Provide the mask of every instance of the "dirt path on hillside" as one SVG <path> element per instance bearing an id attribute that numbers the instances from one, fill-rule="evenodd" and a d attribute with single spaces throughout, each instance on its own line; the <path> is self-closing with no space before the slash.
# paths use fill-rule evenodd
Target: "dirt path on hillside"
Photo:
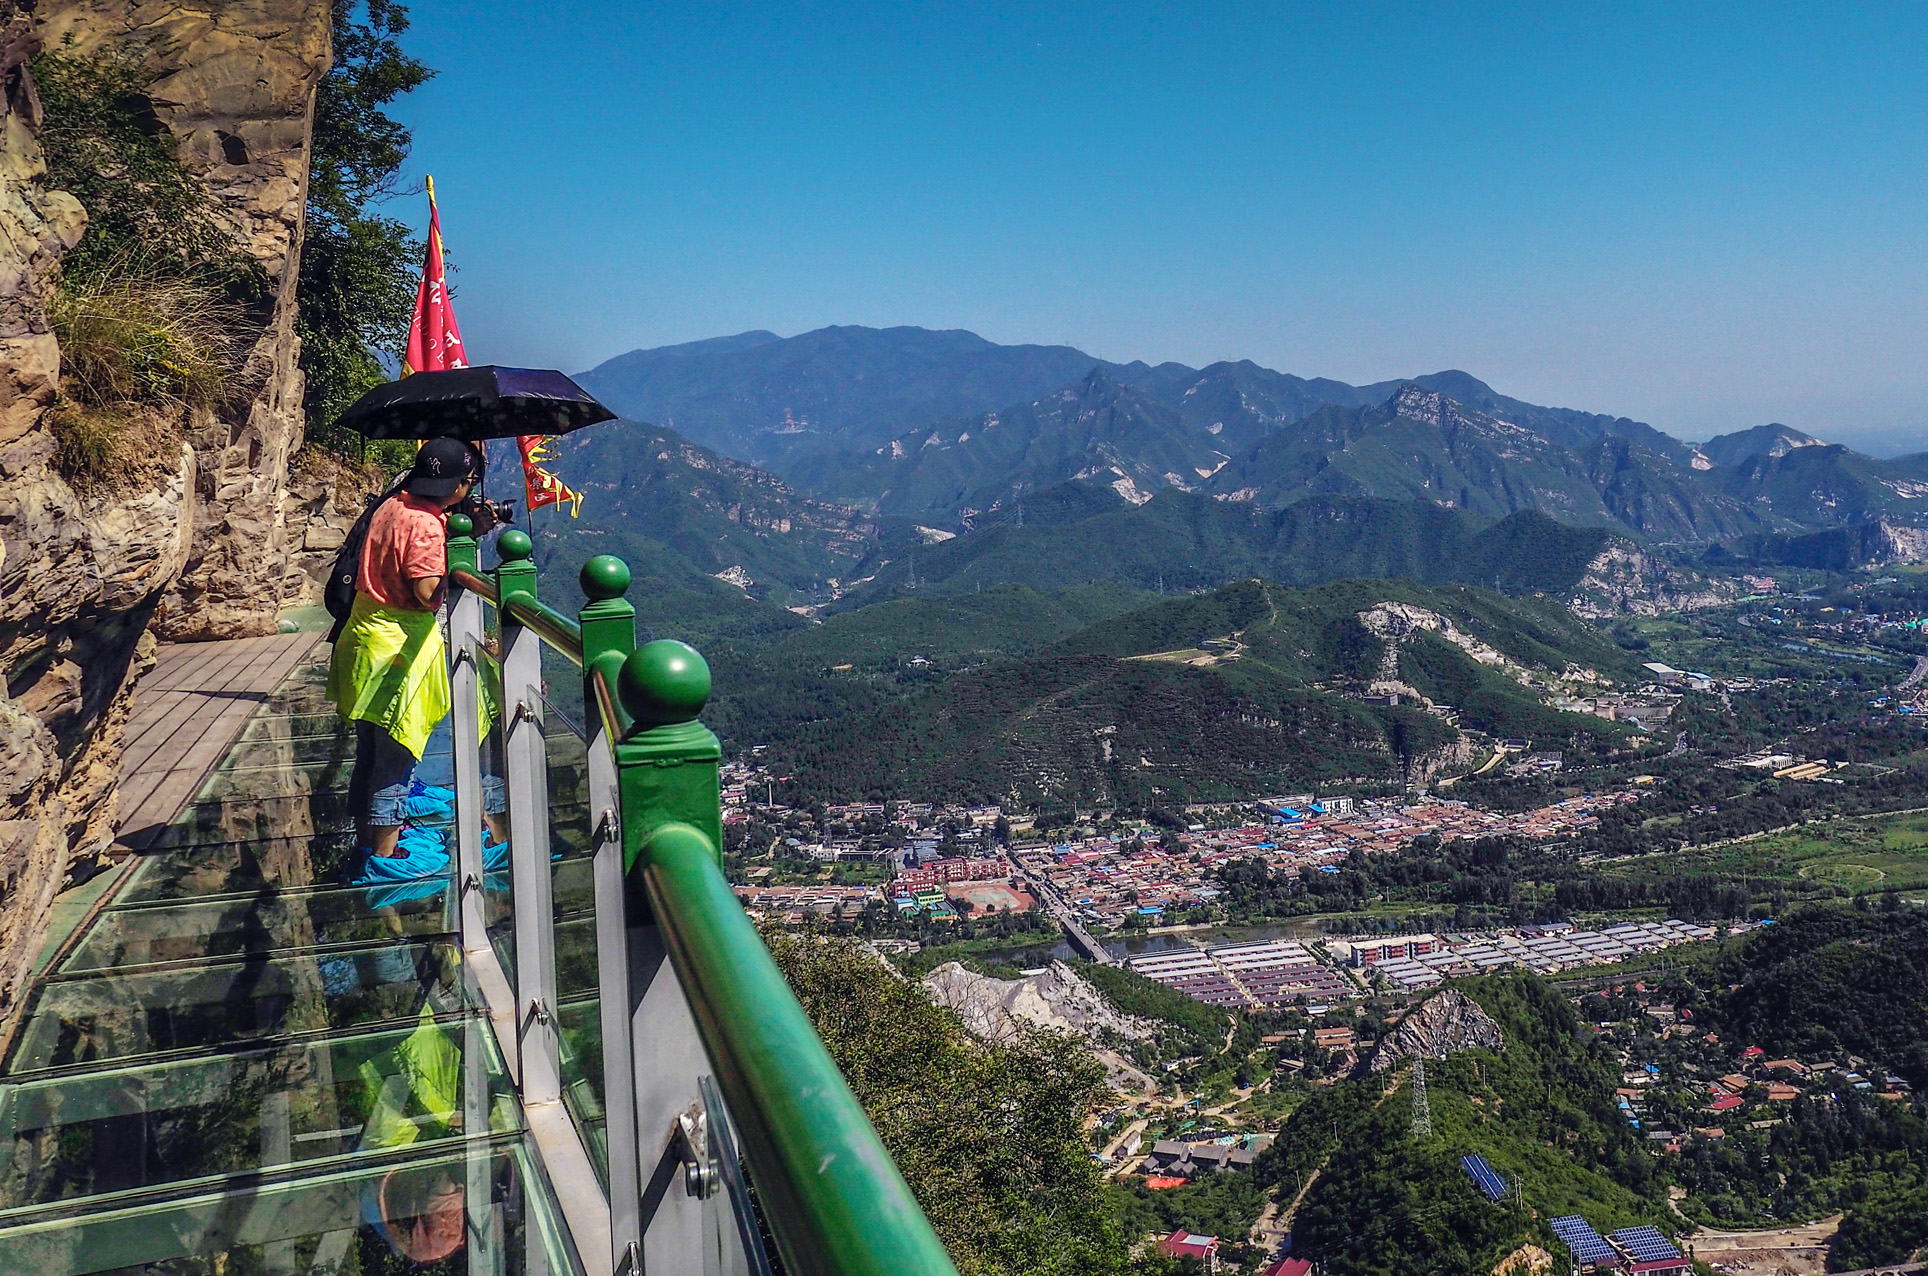
<path id="1" fill-rule="evenodd" d="M 1684 1245 L 1699 1262 L 1717 1263 L 1732 1276 L 1819 1276 L 1827 1271 L 1827 1248 L 1842 1218 L 1837 1214 L 1806 1226 L 1740 1231 L 1701 1228 L 1684 1238 Z"/>

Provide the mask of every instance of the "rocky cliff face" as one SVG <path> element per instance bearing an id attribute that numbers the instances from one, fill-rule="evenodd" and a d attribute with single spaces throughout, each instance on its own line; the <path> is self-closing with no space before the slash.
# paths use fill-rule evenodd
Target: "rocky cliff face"
<path id="1" fill-rule="evenodd" d="M 322 0 L 222 0 L 195 8 L 130 0 L 43 4 L 35 14 L 0 0 L 0 23 L 7 31 L 0 141 L 0 675 L 0 1008 L 8 1002 L 35 950 L 49 904 L 74 858 L 102 850 L 111 839 L 120 735 L 133 682 L 148 665 L 156 638 L 214 638 L 273 632 L 284 593 L 307 579 L 290 562 L 284 532 L 288 464 L 302 432 L 294 298 L 315 87 L 329 64 L 330 9 Z M 227 415 L 195 414 L 142 471 L 82 493 L 60 477 L 49 416 L 61 360 L 45 314 L 60 259 L 85 230 L 85 212 L 71 196 L 46 188 L 38 102 L 23 64 L 33 37 L 55 46 L 69 37 L 79 53 L 111 47 L 138 51 L 156 72 L 153 111 L 179 141 L 179 155 L 222 201 L 276 288 L 243 377 L 253 399 Z"/>
<path id="2" fill-rule="evenodd" d="M 1442 1059 L 1453 1053 L 1473 1048 L 1502 1049 L 1505 1041 L 1499 1025 L 1473 1000 L 1452 988 L 1439 992 L 1406 1015 L 1394 1033 L 1381 1041 L 1372 1057 L 1368 1069 L 1372 1074 L 1388 1070 L 1408 1058 L 1420 1057 Z"/>
<path id="3" fill-rule="evenodd" d="M 274 286 L 273 307 L 240 375 L 241 383 L 260 387 L 246 407 L 223 419 L 210 416 L 194 423 L 189 440 L 196 453 L 194 526 L 187 563 L 160 606 L 155 626 L 162 637 L 176 640 L 237 637 L 273 633 L 286 590 L 300 590 L 306 578 L 292 564 L 285 526 L 288 465 L 301 440 L 303 384 L 293 326 L 314 92 L 330 61 L 330 8 L 319 0 L 234 0 L 193 7 L 142 0 L 73 0 L 47 8 L 41 36 L 52 46 L 70 37 L 81 54 L 105 47 L 139 49 L 156 75 L 150 94 L 155 114 L 179 142 L 178 155 L 220 200 Z"/>

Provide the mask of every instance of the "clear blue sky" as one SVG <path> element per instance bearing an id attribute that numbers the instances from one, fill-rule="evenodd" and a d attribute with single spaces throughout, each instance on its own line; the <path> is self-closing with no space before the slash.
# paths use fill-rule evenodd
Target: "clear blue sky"
<path id="1" fill-rule="evenodd" d="M 1065 342 L 1114 360 L 1249 358 L 1284 371 L 1364 382 L 1458 366 L 1525 400 L 1628 414 L 1690 439 L 1774 420 L 1886 452 L 1928 448 L 1928 6 L 1286 5 L 416 3 L 407 46 L 441 73 L 396 112 L 416 129 L 411 173 L 434 173 L 471 356 L 579 370 L 623 351 L 760 327 L 787 335 L 835 323 L 969 328 L 997 341 Z M 414 198 L 390 211 L 425 221 Z"/>

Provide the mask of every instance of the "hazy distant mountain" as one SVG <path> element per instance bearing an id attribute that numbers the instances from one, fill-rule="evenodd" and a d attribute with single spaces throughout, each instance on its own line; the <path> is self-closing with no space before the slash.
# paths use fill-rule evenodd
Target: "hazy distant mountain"
<path id="1" fill-rule="evenodd" d="M 853 509 L 798 494 L 778 476 L 694 444 L 674 431 L 621 419 L 562 438 L 554 470 L 586 494 L 581 518 L 554 511 L 541 512 L 543 544 L 558 543 L 557 560 L 576 564 L 597 553 L 618 553 L 639 573 L 684 583 L 700 578 L 701 588 L 720 597 L 749 596 L 784 604 L 804 601 L 878 549 L 880 529 L 873 520 Z"/>
<path id="2" fill-rule="evenodd" d="M 1185 423 L 1171 407 L 1113 379 L 1104 367 L 1096 367 L 1080 382 L 1039 399 L 967 419 L 920 428 L 867 453 L 821 454 L 798 461 L 791 471 L 801 486 L 831 496 L 873 498 L 880 513 L 927 517 L 942 521 L 1010 508 L 1024 495 L 1077 479 L 1088 479 L 1112 488 L 1129 502 L 1140 503 L 1167 486 L 1191 487 L 1211 475 L 1228 458 L 1213 446 L 1213 437 Z"/>
<path id="3" fill-rule="evenodd" d="M 1730 467 L 1717 467 L 1702 476 L 1733 499 L 1771 509 L 1788 523 L 1810 527 L 1827 527 L 1888 518 L 1916 524 L 1928 517 L 1928 453 L 1877 461 L 1837 444 L 1813 444 L 1751 454 Z"/>
<path id="4" fill-rule="evenodd" d="M 1717 436 L 1699 445 L 1697 450 L 1714 466 L 1731 466 L 1756 456 L 1779 457 L 1796 448 L 1823 445 L 1823 441 L 1784 425 L 1773 423 L 1746 430 Z"/>
<path id="5" fill-rule="evenodd" d="M 1650 565 L 1658 560 L 1613 538 L 1730 549 L 1725 562 L 1766 561 L 1781 553 L 1849 562 L 1851 547 L 1767 548 L 1830 527 L 1928 524 L 1928 454 L 1878 461 L 1777 425 L 1720 437 L 1696 449 L 1638 421 L 1516 401 L 1458 369 L 1369 386 L 1292 376 L 1239 360 L 1205 367 L 1106 363 L 1067 346 L 1001 346 L 966 332 L 838 327 L 783 339 L 763 330 L 625 355 L 583 376 L 611 405 L 662 425 L 613 424 L 566 441 L 562 474 L 591 491 L 588 512 L 562 535 L 652 564 L 652 581 L 723 600 L 742 624 L 765 624 L 749 603 L 861 602 L 916 588 L 950 594 L 1011 581 L 1047 591 L 1094 582 L 1191 590 L 1254 574 L 1299 585 L 1350 576 L 1394 576 L 1568 595 L 1610 543 Z"/>
<path id="6" fill-rule="evenodd" d="M 759 464 L 781 464 L 785 459 L 815 451 L 875 448 L 910 429 L 1036 399 L 1083 378 L 1101 361 L 1067 346 L 1000 346 L 968 332 L 901 328 L 831 327 L 785 339 L 761 332 L 624 354 L 578 376 L 582 384 L 624 416 L 672 427 L 698 443 Z"/>
<path id="7" fill-rule="evenodd" d="M 1214 363 L 1201 371 L 1170 363 L 1151 370 L 1136 384 L 1142 389 L 1172 405 L 1184 421 L 1214 436 L 1217 446 L 1230 454 L 1250 445 L 1271 432 L 1296 422 L 1329 405 L 1355 407 L 1382 402 L 1397 388 L 1397 382 L 1361 388 L 1323 378 L 1309 380 L 1243 361 Z"/>
<path id="8" fill-rule="evenodd" d="M 1217 363 L 1200 370 L 1181 364 L 1110 363 L 1068 346 L 999 345 L 965 331 L 842 326 L 781 338 L 764 330 L 624 354 L 578 376 L 582 383 L 625 416 L 673 427 L 699 444 L 789 473 L 791 459 L 822 452 L 869 452 L 912 430 L 1040 400 L 1102 368 L 1115 380 L 1171 407 L 1182 420 L 1212 436 L 1214 447 L 1229 454 L 1328 405 L 1361 407 L 1382 403 L 1402 382 L 1389 381 L 1363 386 L 1278 372 L 1247 361 Z M 1626 437 L 1685 465 L 1691 449 L 1650 426 L 1618 417 L 1531 405 L 1499 394 L 1465 372 L 1451 370 L 1412 378 L 1476 410 L 1532 429 L 1565 446 L 1580 446 L 1602 436 Z"/>
<path id="9" fill-rule="evenodd" d="M 1606 437 L 1625 439 L 1678 464 L 1689 464 L 1693 451 L 1692 447 L 1648 424 L 1628 419 L 1564 408 L 1540 407 L 1498 393 L 1481 381 L 1464 372 L 1451 370 L 1412 378 L 1415 383 L 1445 395 L 1465 407 L 1532 430 L 1554 442 L 1570 448 L 1581 448 Z M 1368 402 L 1382 401 L 1376 396 Z"/>

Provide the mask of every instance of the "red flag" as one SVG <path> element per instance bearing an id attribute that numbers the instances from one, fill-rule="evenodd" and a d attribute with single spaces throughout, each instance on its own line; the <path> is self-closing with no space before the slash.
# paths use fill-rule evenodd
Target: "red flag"
<path id="1" fill-rule="evenodd" d="M 546 468 L 546 464 L 554 459 L 553 444 L 555 436 L 520 436 L 517 441 L 521 452 L 528 509 L 532 511 L 546 506 L 567 503 L 571 504 L 571 517 L 578 517 L 583 494 L 570 488 Z"/>
<path id="2" fill-rule="evenodd" d="M 423 272 L 403 363 L 402 377 L 421 371 L 440 371 L 468 366 L 459 330 L 446 289 L 443 247 L 431 177 L 426 185 L 431 211 Z"/>
<path id="3" fill-rule="evenodd" d="M 402 377 L 421 371 L 441 371 L 469 366 L 446 286 L 444 256 L 432 178 L 426 183 L 431 215 L 422 277 L 402 369 Z M 570 502 L 572 518 L 579 515 L 582 496 L 543 467 L 554 457 L 548 449 L 554 437 L 535 435 L 518 437 L 529 510 Z"/>

